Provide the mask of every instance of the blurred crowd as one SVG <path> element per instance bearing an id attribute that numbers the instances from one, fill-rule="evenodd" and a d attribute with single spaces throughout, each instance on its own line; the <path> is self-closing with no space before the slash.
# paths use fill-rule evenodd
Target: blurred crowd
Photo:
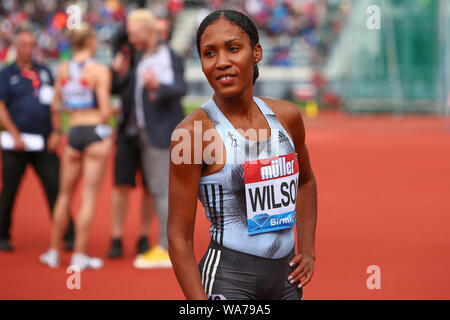
<path id="1" fill-rule="evenodd" d="M 183 0 L 126 1 L 112 0 L 80 0 L 76 1 L 70 0 L 59 1 L 55 0 L 3 0 L 0 5 L 0 65 L 13 61 L 15 57 L 15 50 L 12 44 L 15 30 L 25 26 L 35 31 L 37 38 L 37 47 L 34 53 L 35 60 L 42 63 L 63 58 L 69 58 L 71 54 L 69 41 L 64 31 L 68 17 L 65 9 L 71 4 L 75 4 L 81 7 L 84 19 L 97 31 L 100 49 L 109 47 L 115 31 L 125 23 L 127 12 L 138 7 L 146 6 L 154 12 L 156 16 L 169 18 L 174 17 L 183 7 Z"/>
<path id="2" fill-rule="evenodd" d="M 169 18 L 173 24 L 180 11 L 186 6 L 199 8 L 198 19 L 200 20 L 210 12 L 219 8 L 236 9 L 243 11 L 253 18 L 260 31 L 262 38 L 267 40 L 266 49 L 267 54 L 264 63 L 277 66 L 290 66 L 299 64 L 297 56 L 302 54 L 299 49 L 299 43 L 311 51 L 306 62 L 316 65 L 324 62 L 351 9 L 351 0 L 214 0 L 210 1 L 202 0 L 195 1 L 173 0 L 140 0 L 136 1 L 102 0 L 57 1 L 53 0 L 3 0 L 0 6 L 0 65 L 12 61 L 15 55 L 12 40 L 16 28 L 28 23 L 38 36 L 38 45 L 34 58 L 40 62 L 70 57 L 70 46 L 64 31 L 67 15 L 65 10 L 69 4 L 78 4 L 85 13 L 84 19 L 97 30 L 99 38 L 100 54 L 102 49 L 110 47 L 113 34 L 125 22 L 126 14 L 135 7 L 147 6 L 156 16 Z M 194 44 L 191 50 L 185 53 L 185 58 L 197 59 Z"/>
<path id="3" fill-rule="evenodd" d="M 38 45 L 34 54 L 36 60 L 43 63 L 47 59 L 53 59 L 68 58 L 70 55 L 70 45 L 65 32 L 66 21 L 68 17 L 65 10 L 73 1 L 39 0 L 26 1 L 4 0 L 0 8 L 0 63 L 7 63 L 14 59 L 15 53 L 12 44 L 14 32 L 17 28 L 26 26 L 36 31 Z M 123 5 L 118 1 L 104 1 L 95 0 L 91 1 L 77 1 L 76 3 L 85 8 L 85 20 L 98 30 L 100 41 L 109 41 L 115 27 L 119 24 L 124 23 L 126 15 L 126 11 Z"/>
<path id="4" fill-rule="evenodd" d="M 309 63 L 316 64 L 323 63 L 327 57 L 331 47 L 341 30 L 351 10 L 351 0 L 233 0 L 229 1 L 219 0 L 207 1 L 199 1 L 202 8 L 199 14 L 199 22 L 210 12 L 222 8 L 240 10 L 251 16 L 259 29 L 261 38 L 267 38 L 270 47 L 264 50 L 269 53 L 268 65 L 289 66 L 296 65 L 296 60 L 292 57 L 299 52 L 294 52 L 298 47 L 299 42 L 304 42 L 312 51 Z"/>

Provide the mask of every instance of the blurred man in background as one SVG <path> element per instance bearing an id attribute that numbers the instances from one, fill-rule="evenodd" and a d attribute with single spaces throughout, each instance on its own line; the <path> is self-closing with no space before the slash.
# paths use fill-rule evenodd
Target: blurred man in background
<path id="1" fill-rule="evenodd" d="M 142 173 L 141 153 L 139 143 L 138 130 L 135 122 L 135 118 L 131 111 L 132 104 L 130 100 L 131 94 L 129 83 L 130 68 L 134 66 L 134 60 L 135 50 L 129 42 L 125 27 L 118 30 L 114 38 L 113 45 L 113 51 L 115 54 L 112 66 L 113 78 L 112 93 L 121 95 L 121 112 L 118 118 L 116 145 L 116 151 L 114 165 L 114 186 L 111 199 L 112 241 L 110 250 L 108 254 L 108 258 L 118 258 L 122 257 L 122 245 L 123 229 L 125 217 L 128 206 L 128 198 L 130 189 L 136 186 L 136 175 L 138 171 L 141 172 L 143 188 L 143 195 L 141 207 L 141 225 L 139 231 L 139 237 L 136 248 L 137 255 L 146 252 L 149 248 L 147 233 L 148 234 L 153 207 L 151 195 L 145 185 L 145 180 Z"/>
<path id="2" fill-rule="evenodd" d="M 52 128 L 50 107 L 53 97 L 53 77 L 48 67 L 35 63 L 32 59 L 32 54 L 37 42 L 32 32 L 26 28 L 18 31 L 15 40 L 17 55 L 16 62 L 0 71 L 0 124 L 3 130 L 1 134 L 2 156 L 2 190 L 0 196 L 0 251 L 9 251 L 13 250 L 10 240 L 10 232 L 12 210 L 16 194 L 27 165 L 32 164 L 44 188 L 51 211 L 52 213 L 59 187 L 59 159 L 56 152 L 61 132 L 59 128 Z M 73 222 L 71 218 L 69 228 L 65 236 L 66 249 L 71 250 L 73 246 Z"/>
<path id="3" fill-rule="evenodd" d="M 171 23 L 169 19 L 164 17 L 157 17 L 155 22 L 155 26 L 159 41 L 161 43 L 166 45 L 171 49 L 168 43 L 170 39 L 171 27 Z"/>
<path id="4" fill-rule="evenodd" d="M 181 60 L 173 54 L 165 42 L 159 39 L 154 15 L 150 11 L 143 9 L 139 9 L 130 13 L 128 17 L 127 26 L 128 39 L 137 51 L 140 51 L 135 64 L 130 73 L 130 85 L 132 89 L 132 112 L 135 117 L 135 123 L 138 129 L 144 176 L 148 187 L 153 197 L 159 220 L 159 233 L 158 244 L 152 246 L 150 250 L 134 259 L 134 267 L 141 268 L 170 267 L 171 265 L 168 253 L 167 225 L 168 207 L 168 190 L 169 150 L 172 132 L 176 126 L 184 117 L 180 99 L 186 92 L 186 84 L 184 80 L 184 69 Z"/>

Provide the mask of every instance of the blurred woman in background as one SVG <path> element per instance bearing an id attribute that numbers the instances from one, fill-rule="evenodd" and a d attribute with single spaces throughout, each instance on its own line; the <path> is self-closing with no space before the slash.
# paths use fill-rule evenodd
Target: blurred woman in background
<path id="1" fill-rule="evenodd" d="M 73 52 L 72 60 L 60 62 L 55 83 L 55 89 L 52 107 L 52 123 L 55 128 L 61 128 L 61 119 L 59 107 L 61 101 L 70 113 L 70 119 L 68 135 L 68 144 L 65 148 L 62 160 L 62 167 L 60 188 L 54 211 L 53 222 L 49 249 L 40 256 L 40 261 L 47 266 L 54 268 L 59 267 L 60 257 L 59 253 L 62 236 L 67 228 L 69 216 L 68 214 L 77 183 L 82 176 L 84 184 L 81 193 L 81 204 L 76 220 L 74 249 L 71 260 L 71 265 L 77 265 L 82 270 L 87 268 L 98 269 L 103 266 L 103 261 L 99 258 L 90 257 L 86 254 L 86 250 L 90 228 L 93 220 L 97 195 L 105 172 L 107 158 L 111 145 L 111 127 L 107 124 L 112 112 L 110 105 L 110 90 L 111 76 L 108 68 L 92 59 L 96 52 L 97 45 L 95 32 L 85 23 L 80 28 L 71 30 L 69 34 Z"/>

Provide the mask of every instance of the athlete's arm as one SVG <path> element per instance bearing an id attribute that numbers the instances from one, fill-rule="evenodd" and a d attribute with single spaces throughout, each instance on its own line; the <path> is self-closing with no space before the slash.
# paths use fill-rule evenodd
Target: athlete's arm
<path id="1" fill-rule="evenodd" d="M 97 84 L 95 90 L 97 98 L 98 106 L 103 122 L 107 123 L 109 119 L 112 115 L 113 111 L 110 104 L 111 80 L 111 75 L 110 70 L 106 67 L 102 65 L 98 65 L 96 70 L 96 74 L 98 74 L 97 80 Z"/>
<path id="2" fill-rule="evenodd" d="M 54 84 L 54 93 L 53 100 L 50 107 L 51 117 L 52 131 L 47 140 L 47 150 L 50 152 L 55 152 L 57 148 L 59 141 L 60 135 L 62 131 L 61 127 L 62 125 L 61 116 L 61 112 L 59 108 L 62 101 L 61 92 L 61 77 L 64 67 L 62 62 L 59 66 L 57 75 Z"/>
<path id="3" fill-rule="evenodd" d="M 194 164 L 194 128 L 193 117 L 190 115 L 182 122 L 177 127 L 174 131 L 170 151 L 169 196 L 168 234 L 169 244 L 169 253 L 176 276 L 186 298 L 189 299 L 207 299 L 205 292 L 202 286 L 200 274 L 193 250 L 193 241 L 199 184 L 202 171 L 202 163 L 198 164 Z M 188 161 L 182 161 L 181 156 Z M 188 157 L 186 152 L 190 152 Z M 202 143 L 200 140 L 196 143 Z"/>
<path id="4" fill-rule="evenodd" d="M 300 281 L 300 285 L 304 286 L 310 282 L 314 271 L 314 261 L 316 256 L 315 249 L 315 237 L 317 214 L 317 186 L 311 166 L 308 151 L 305 142 L 305 132 L 303 120 L 300 112 L 297 108 L 296 116 L 291 118 L 292 121 L 291 128 L 293 136 L 293 140 L 298 157 L 300 174 L 299 177 L 299 186 L 296 205 L 297 221 L 296 220 L 297 234 L 297 239 L 298 253 L 291 262 L 298 265 L 296 269 L 292 272 L 291 276 L 295 282 Z"/>
<path id="5" fill-rule="evenodd" d="M 310 282 L 314 271 L 314 261 L 316 256 L 315 249 L 315 235 L 317 215 L 317 190 L 316 183 L 310 163 L 308 151 L 305 142 L 305 130 L 302 116 L 298 108 L 293 104 L 289 102 L 266 99 L 270 106 L 274 106 L 274 111 L 292 138 L 298 158 L 299 166 L 299 184 L 296 205 L 297 248 L 298 253 L 291 262 L 298 265 L 294 271 L 288 277 L 295 282 L 299 281 L 302 286 Z"/>

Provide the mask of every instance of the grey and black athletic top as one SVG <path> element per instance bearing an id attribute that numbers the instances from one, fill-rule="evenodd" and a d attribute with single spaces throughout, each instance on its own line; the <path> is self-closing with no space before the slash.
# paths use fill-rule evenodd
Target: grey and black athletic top
<path id="1" fill-rule="evenodd" d="M 204 110 L 218 132 L 224 144 L 226 152 L 226 162 L 223 168 L 219 172 L 206 176 L 200 177 L 199 198 L 204 207 L 207 219 L 211 222 L 210 235 L 212 240 L 223 247 L 248 254 L 266 258 L 276 259 L 288 256 L 295 244 L 293 227 L 295 223 L 295 205 L 298 186 L 298 163 L 293 142 L 273 112 L 265 102 L 254 96 L 255 101 L 270 127 L 269 139 L 258 141 L 248 140 L 235 129 L 231 123 L 223 114 L 212 99 L 201 106 Z"/>

